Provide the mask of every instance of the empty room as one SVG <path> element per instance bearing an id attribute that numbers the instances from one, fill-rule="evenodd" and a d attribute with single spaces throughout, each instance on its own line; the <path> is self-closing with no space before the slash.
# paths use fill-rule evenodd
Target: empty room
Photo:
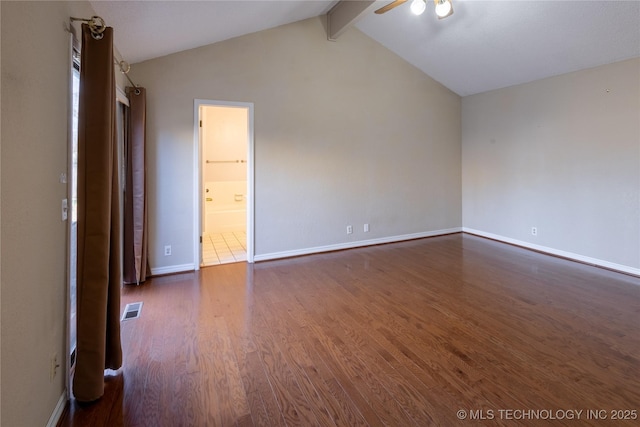
<path id="1" fill-rule="evenodd" d="M 378 426 L 598 426 L 639 425 L 640 398 L 640 1 L 496 1 L 454 0 L 306 1 L 1 1 L 1 347 L 1 426 Z"/>

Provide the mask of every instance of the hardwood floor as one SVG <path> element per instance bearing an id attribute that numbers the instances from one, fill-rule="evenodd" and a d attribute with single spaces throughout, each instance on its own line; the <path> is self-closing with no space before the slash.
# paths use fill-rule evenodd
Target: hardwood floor
<path id="1" fill-rule="evenodd" d="M 640 279 L 583 265 L 469 235 L 453 235 L 248 265 L 243 263 L 214 266 L 197 272 L 156 278 L 139 287 L 124 287 L 123 303 L 143 301 L 142 317 L 121 323 L 125 367 L 106 381 L 105 396 L 97 403 L 82 408 L 73 400 L 61 426 L 262 426 L 299 425 L 346 426 L 561 425 L 580 426 L 637 425 L 640 408 Z M 616 421 L 615 416 L 632 418 L 636 420 Z"/>

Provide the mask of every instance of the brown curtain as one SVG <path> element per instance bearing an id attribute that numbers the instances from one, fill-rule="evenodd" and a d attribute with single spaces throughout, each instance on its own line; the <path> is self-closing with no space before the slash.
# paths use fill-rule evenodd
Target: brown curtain
<path id="1" fill-rule="evenodd" d="M 145 151 L 146 141 L 146 92 L 144 88 L 136 87 L 127 87 L 127 94 L 129 103 L 125 144 L 125 151 L 126 177 L 124 201 L 123 250 L 123 269 L 124 283 L 129 284 L 144 282 L 149 270 L 147 256 L 147 212 Z"/>
<path id="2" fill-rule="evenodd" d="M 100 39 L 94 38 L 88 26 L 83 23 L 82 32 L 78 133 L 78 240 L 77 289 L 77 357 L 73 386 L 74 394 L 77 400 L 87 402 L 93 401 L 101 397 L 104 391 L 104 368 L 117 369 L 122 365 L 119 316 L 120 308 L 120 294 L 122 278 L 120 268 L 119 189 L 118 182 L 115 107 L 115 90 L 112 28 L 107 27 Z"/>

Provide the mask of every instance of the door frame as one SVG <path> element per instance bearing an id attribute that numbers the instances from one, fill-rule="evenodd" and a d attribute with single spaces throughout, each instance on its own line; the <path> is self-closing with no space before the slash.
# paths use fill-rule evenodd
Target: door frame
<path id="1" fill-rule="evenodd" d="M 254 225 L 255 221 L 254 204 L 254 103 L 199 99 L 194 99 L 194 172 L 193 181 L 194 185 L 193 226 L 194 260 L 195 270 L 199 270 L 202 259 L 202 247 L 201 243 L 202 229 L 203 195 L 202 180 L 203 175 L 202 166 L 202 152 L 203 152 L 200 123 L 201 117 L 201 107 L 212 106 L 238 108 L 245 108 L 248 114 L 247 151 L 247 222 L 246 233 L 247 237 L 246 246 L 248 263 L 254 263 Z"/>

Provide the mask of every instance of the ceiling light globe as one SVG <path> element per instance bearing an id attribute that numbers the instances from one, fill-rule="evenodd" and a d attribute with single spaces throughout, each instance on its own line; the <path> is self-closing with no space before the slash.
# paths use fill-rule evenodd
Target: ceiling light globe
<path id="1" fill-rule="evenodd" d="M 451 11 L 452 7 L 451 2 L 447 0 L 441 0 L 436 4 L 435 9 L 436 15 L 441 18 L 448 16 L 448 15 Z"/>
<path id="2" fill-rule="evenodd" d="M 420 15 L 424 12 L 426 8 L 426 4 L 425 0 L 413 0 L 410 7 L 412 13 L 416 15 Z"/>

